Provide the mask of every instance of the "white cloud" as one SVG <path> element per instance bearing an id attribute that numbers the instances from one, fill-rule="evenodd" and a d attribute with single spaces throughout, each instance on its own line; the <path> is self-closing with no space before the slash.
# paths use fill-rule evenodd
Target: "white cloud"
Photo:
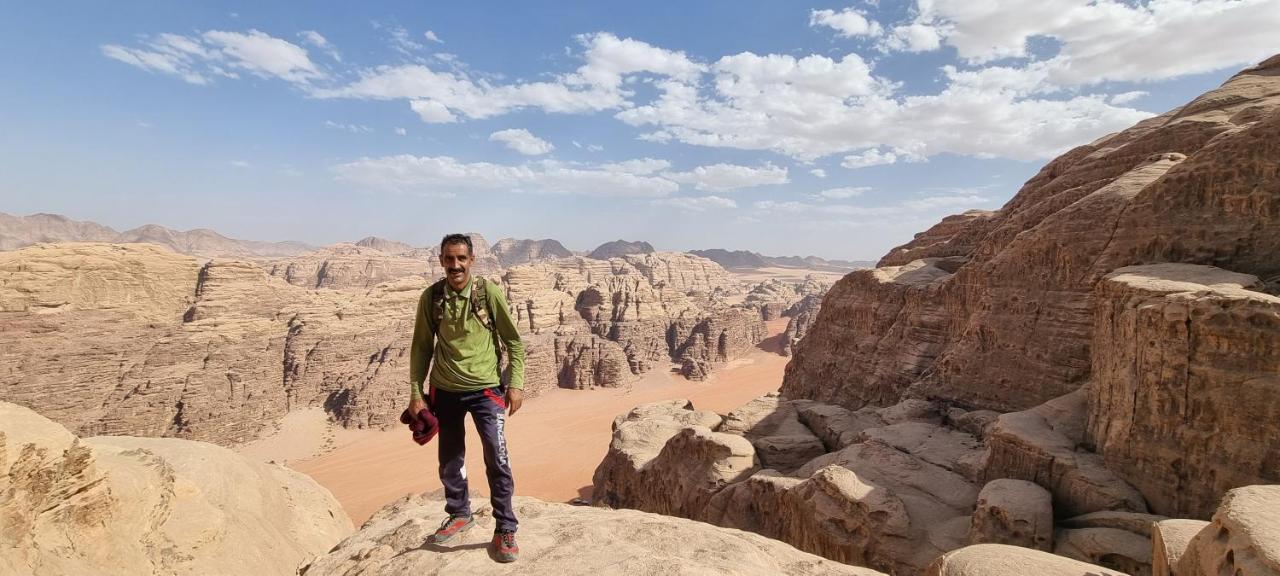
<path id="1" fill-rule="evenodd" d="M 401 127 L 395 127 L 394 129 L 394 133 L 398 135 L 403 136 L 407 135 L 407 131 L 405 128 Z"/>
<path id="2" fill-rule="evenodd" d="M 368 133 L 372 132 L 372 129 L 365 125 L 350 123 L 342 123 L 326 120 L 323 124 L 328 127 L 352 133 Z"/>
<path id="3" fill-rule="evenodd" d="M 765 164 L 758 168 L 724 163 L 700 166 L 686 172 L 668 172 L 661 174 L 666 178 L 679 183 L 693 185 L 695 189 L 707 191 L 725 191 L 758 186 L 789 183 L 786 167 L 778 167 L 771 164 Z"/>
<path id="4" fill-rule="evenodd" d="M 667 169 L 671 166 L 667 160 L 648 158 L 639 158 L 616 163 L 602 164 L 600 168 L 607 171 L 614 171 L 642 175 L 653 174 Z"/>
<path id="5" fill-rule="evenodd" d="M 820 199 L 846 199 L 863 195 L 872 188 L 867 187 L 842 187 L 829 189 L 818 192 L 815 196 Z"/>
<path id="6" fill-rule="evenodd" d="M 504 165 L 485 162 L 467 163 L 448 156 L 426 157 L 399 155 L 376 158 L 364 158 L 332 167 L 338 179 L 356 186 L 370 189 L 435 196 L 451 196 L 467 190 L 494 190 L 575 194 L 611 197 L 664 197 L 678 190 L 678 185 L 664 178 L 591 168 L 571 167 L 551 160 L 519 165 Z"/>
<path id="7" fill-rule="evenodd" d="M 864 13 L 851 8 L 847 8 L 839 12 L 827 9 L 810 11 L 810 26 L 824 26 L 836 30 L 840 36 L 849 37 L 866 36 L 873 37 L 881 35 L 883 31 L 881 25 L 877 22 L 868 18 Z"/>
<path id="8" fill-rule="evenodd" d="M 878 149 L 873 148 L 865 151 L 859 154 L 845 156 L 841 163 L 841 166 L 849 169 L 858 169 L 872 166 L 893 164 L 898 160 L 898 156 L 892 152 L 882 152 Z"/>
<path id="9" fill-rule="evenodd" d="M 133 48 L 110 44 L 100 47 L 105 56 L 148 71 L 172 75 L 194 84 L 209 84 L 215 76 L 238 78 L 237 69 L 262 77 L 276 77 L 292 83 L 304 85 L 327 77 L 309 58 L 306 50 L 299 46 L 251 28 L 247 33 L 212 30 L 194 36 L 184 36 L 173 34 L 161 34 L 144 42 L 145 47 Z"/>
<path id="10" fill-rule="evenodd" d="M 248 168 L 252 166 L 249 162 L 242 160 L 233 160 L 228 163 L 232 166 L 239 168 Z"/>
<path id="11" fill-rule="evenodd" d="M 945 31 L 937 26 L 920 22 L 915 22 L 906 25 L 895 26 L 882 44 L 882 48 L 891 51 L 922 52 L 936 50 L 940 48 Z"/>
<path id="12" fill-rule="evenodd" d="M 417 114 L 424 123 L 455 123 L 457 119 L 446 106 L 438 102 L 431 100 L 415 100 L 410 102 L 410 109 Z"/>
<path id="13" fill-rule="evenodd" d="M 975 64 L 1005 58 L 1029 57 L 1029 39 L 1036 37 L 1050 38 L 1059 43 L 1057 55 L 1045 61 L 1050 80 L 1057 86 L 1089 85 L 1107 81 L 1138 81 L 1163 79 L 1253 63 L 1275 52 L 1275 31 L 1280 28 L 1280 0 L 1154 0 L 1133 4 L 1110 0 L 1043 0 L 1035 2 L 973 2 L 966 0 L 919 0 L 917 22 L 937 22 L 946 28 L 945 43 L 955 47 L 961 57 Z"/>
<path id="14" fill-rule="evenodd" d="M 812 175 L 818 178 L 826 178 L 827 176 L 826 171 L 822 169 L 813 169 L 809 171 Z"/>
<path id="15" fill-rule="evenodd" d="M 424 34 L 424 37 L 428 40 L 432 42 L 440 44 L 446 43 L 441 39 L 431 30 L 427 30 Z"/>
<path id="16" fill-rule="evenodd" d="M 388 42 L 393 49 L 407 56 L 411 56 L 415 53 L 425 49 L 424 45 L 413 40 L 408 30 L 403 27 L 395 25 L 391 25 L 386 27 L 388 35 Z"/>
<path id="17" fill-rule="evenodd" d="M 341 62 L 342 60 L 340 53 L 336 49 L 324 36 L 317 32 L 312 30 L 307 30 L 299 33 L 298 35 L 303 38 L 304 42 L 326 52 L 332 58 L 336 61 Z"/>
<path id="18" fill-rule="evenodd" d="M 546 154 L 555 149 L 551 143 L 537 137 L 525 129 L 507 129 L 491 133 L 488 141 L 500 142 L 510 149 L 524 155 L 537 155 Z"/>
<path id="19" fill-rule="evenodd" d="M 652 205 L 673 207 L 690 212 L 701 212 L 711 209 L 723 209 L 736 208 L 737 204 L 734 200 L 727 198 L 711 195 L 713 196 L 693 197 L 682 197 L 658 199 L 651 201 Z"/>
<path id="20" fill-rule="evenodd" d="M 600 152 L 604 150 L 603 146 L 595 144 L 591 144 L 586 147 L 588 151 L 593 152 Z"/>
<path id="21" fill-rule="evenodd" d="M 1148 95 L 1149 93 L 1145 91 L 1130 91 L 1110 96 L 1109 102 L 1114 105 L 1121 105 L 1133 102 Z"/>

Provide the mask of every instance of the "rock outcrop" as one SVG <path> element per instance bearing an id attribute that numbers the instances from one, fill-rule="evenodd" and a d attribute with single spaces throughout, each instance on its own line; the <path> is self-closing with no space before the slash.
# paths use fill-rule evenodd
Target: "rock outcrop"
<path id="1" fill-rule="evenodd" d="M 211 444 L 174 439 L 115 437 L 78 438 L 59 425 L 21 406 L 0 402 L 0 573 L 39 576 L 69 574 L 135 575 L 144 574 L 293 574 L 302 562 L 325 551 L 352 531 L 351 523 L 336 500 L 309 477 L 277 465 L 258 463 Z"/>
<path id="2" fill-rule="evenodd" d="M 492 521 L 480 501 L 474 505 L 480 526 L 458 537 L 457 543 L 423 546 L 425 540 L 437 527 L 444 503 L 421 496 L 409 496 L 380 509 L 358 532 L 324 556 L 318 557 L 298 573 L 302 576 L 433 574 L 523 574 L 533 576 L 560 576 L 566 574 L 644 574 L 750 576 L 794 575 L 799 576 L 885 576 L 879 572 L 829 561 L 757 535 L 682 519 L 634 511 L 617 511 L 544 502 L 525 497 L 515 498 L 516 512 L 521 521 L 519 562 L 509 565 L 495 563 L 487 549 Z"/>
<path id="3" fill-rule="evenodd" d="M 156 225 L 147 225 L 124 232 L 118 232 L 108 227 L 92 222 L 73 220 L 56 214 L 37 214 L 21 217 L 0 213 L 0 250 L 13 250 L 41 243 L 92 242 L 125 243 L 148 243 L 158 245 L 173 251 L 203 258 L 235 258 L 292 256 L 310 251 L 315 248 L 299 242 L 264 242 L 231 239 L 211 230 L 197 229 L 183 232 Z"/>
<path id="4" fill-rule="evenodd" d="M 962 411 L 1005 413 L 991 429 L 987 479 L 1009 477 L 1034 481 L 1051 491 L 1059 518 L 1103 509 L 1206 518 L 1223 492 L 1236 486 L 1280 481 L 1280 455 L 1270 441 L 1280 410 L 1276 299 L 1280 287 L 1280 103 L 1280 57 L 1273 57 L 1185 106 L 1070 151 L 1050 162 L 998 211 L 953 216 L 885 256 L 878 269 L 852 272 L 831 288 L 806 336 L 795 345 L 782 389 L 784 397 L 832 403 L 854 411 L 920 397 Z M 1035 409 L 1087 387 L 1085 411 L 1064 431 Z M 1220 270 L 1190 273 L 1191 265 Z"/>
<path id="5" fill-rule="evenodd" d="M 1006 544 L 1048 551 L 1053 550 L 1053 510 L 1051 496 L 1048 491 L 1036 484 L 1026 481 L 1010 479 L 998 479 L 986 484 L 979 494 L 977 505 L 969 531 L 969 544 L 989 543 Z"/>
<path id="6" fill-rule="evenodd" d="M 928 576 L 1020 576 L 1033 574 L 1040 576 L 1132 576 L 1122 572 L 1105 569 L 1099 566 L 1032 549 L 999 544 L 981 544 L 963 548 L 946 554 L 937 559 L 924 574 Z"/>
<path id="7" fill-rule="evenodd" d="M 608 260 L 614 258 L 630 255 L 651 253 L 655 252 L 654 248 L 648 242 L 642 241 L 634 241 L 617 240 L 602 244 L 592 251 L 587 257 L 598 260 Z"/>
<path id="8" fill-rule="evenodd" d="M 534 240 L 505 238 L 493 245 L 491 252 L 498 260 L 500 265 L 504 268 L 532 262 L 538 260 L 552 258 L 568 258 L 574 255 L 558 241 L 553 239 Z"/>

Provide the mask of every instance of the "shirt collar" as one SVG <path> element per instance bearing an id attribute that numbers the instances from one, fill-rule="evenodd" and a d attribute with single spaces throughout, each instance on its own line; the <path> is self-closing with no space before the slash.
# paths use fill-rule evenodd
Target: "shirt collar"
<path id="1" fill-rule="evenodd" d="M 446 294 L 451 298 L 460 298 L 469 299 L 471 294 L 472 286 L 475 277 L 470 277 L 467 283 L 461 291 L 455 291 L 446 281 L 445 285 L 446 289 Z"/>

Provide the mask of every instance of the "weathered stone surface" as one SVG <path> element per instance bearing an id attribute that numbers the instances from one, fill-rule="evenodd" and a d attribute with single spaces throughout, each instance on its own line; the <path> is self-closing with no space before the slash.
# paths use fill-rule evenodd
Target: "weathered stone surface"
<path id="1" fill-rule="evenodd" d="M 842 278 L 827 294 L 814 324 L 793 349 L 793 360 L 788 363 L 782 389 L 783 394 L 793 398 L 805 398 L 857 409 L 869 404 L 883 406 L 897 403 L 906 389 L 930 365 L 946 343 L 948 316 L 940 288 L 952 274 L 946 261 L 927 259 L 900 266 L 855 271 Z"/>
<path id="2" fill-rule="evenodd" d="M 479 500 L 474 505 L 480 526 L 459 536 L 456 544 L 423 547 L 422 542 L 435 530 L 441 518 L 442 502 L 411 495 L 382 509 L 357 533 L 328 554 L 315 559 L 299 574 L 306 576 L 433 574 L 525 574 L 533 576 L 561 576 L 567 573 L 594 574 L 655 574 L 689 576 L 773 576 L 783 574 L 802 576 L 885 576 L 872 570 L 845 565 L 805 553 L 780 542 L 752 534 L 683 519 L 630 510 L 612 510 L 547 503 L 524 497 L 515 498 L 516 513 L 521 519 L 519 562 L 509 565 L 495 563 L 486 549 L 490 537 L 488 511 Z"/>
<path id="3" fill-rule="evenodd" d="M 589 258 L 600 260 L 607 260 L 614 258 L 635 254 L 642 254 L 651 253 L 655 251 L 653 247 L 649 243 L 642 241 L 637 241 L 633 242 L 622 240 L 607 242 L 599 246 L 588 255 Z"/>
<path id="4" fill-rule="evenodd" d="M 920 259 L 959 256 L 969 256 L 994 224 L 998 212 L 981 210 L 969 210 L 964 213 L 945 217 L 937 224 L 925 231 L 915 234 L 913 240 L 892 250 L 876 264 L 876 267 L 901 266 Z"/>
<path id="5" fill-rule="evenodd" d="M 1152 572 L 1152 544 L 1150 538 L 1130 531 L 1113 528 L 1084 528 L 1060 530 L 1055 534 L 1054 553 L 1066 557 L 1107 567 L 1134 576 L 1150 576 Z"/>
<path id="6" fill-rule="evenodd" d="M 564 258 L 574 256 L 559 241 L 552 239 L 535 240 L 506 238 L 498 241 L 492 248 L 491 252 L 498 260 L 501 266 L 509 267 L 549 258 Z"/>
<path id="7" fill-rule="evenodd" d="M 1093 352 L 1093 385 L 1091 389 L 1089 437 L 1110 468 L 1139 489 L 1154 511 L 1170 515 L 1208 518 L 1223 493 L 1237 486 L 1280 482 L 1280 359 L 1280 298 L 1257 291 L 1263 285 L 1256 277 L 1205 266 L 1177 264 L 1159 264 L 1118 269 L 1097 286 Z"/>
<path id="8" fill-rule="evenodd" d="M 1031 482 L 1009 479 L 998 479 L 987 483 L 980 491 L 969 534 L 968 543 L 973 544 L 989 543 L 1006 544 L 1048 551 L 1053 551 L 1053 512 L 1051 495 L 1043 488 Z"/>
<path id="9" fill-rule="evenodd" d="M 711 362 L 702 358 L 686 357 L 681 362 L 680 374 L 687 379 L 693 381 L 704 381 L 709 377 L 712 367 Z"/>
<path id="10" fill-rule="evenodd" d="M 374 248 L 349 244 L 337 244 L 308 253 L 271 262 L 266 268 L 268 274 L 282 279 L 291 284 L 306 288 L 369 288 L 381 282 L 412 276 L 428 279 L 443 275 L 438 259 L 424 249 L 418 253 L 387 253 Z M 488 272 L 482 267 L 477 265 L 477 273 Z"/>
<path id="11" fill-rule="evenodd" d="M 1118 511 L 1098 511 L 1062 520 L 1058 523 L 1064 528 L 1113 528 L 1128 531 L 1148 537 L 1152 536 L 1153 524 L 1169 519 L 1159 515 Z"/>
<path id="12" fill-rule="evenodd" d="M 1027 411 L 1008 413 L 1000 416 L 987 437 L 989 451 L 982 476 L 988 481 L 999 478 L 1012 478 L 1030 481 L 1045 487 L 1053 494 L 1055 510 L 1059 516 L 1072 516 L 1104 510 L 1146 512 L 1145 502 L 1136 490 L 1105 467 L 1101 457 L 1091 452 L 1079 449 L 1079 440 L 1084 420 L 1086 390 L 1081 390 Z"/>
<path id="13" fill-rule="evenodd" d="M 1180 560 L 1185 553 L 1195 535 L 1211 524 L 1206 521 L 1182 519 L 1166 519 L 1152 524 L 1152 572 L 1154 576 L 1183 576 L 1180 567 Z"/>
<path id="14" fill-rule="evenodd" d="M 743 301 L 746 306 L 758 310 L 763 320 L 767 321 L 774 320 L 797 311 L 796 305 L 805 298 L 814 297 L 820 300 L 829 287 L 811 275 L 802 282 L 789 282 L 778 279 L 771 279 L 757 284 L 749 290 Z"/>
<path id="15" fill-rule="evenodd" d="M 177 439 L 114 437 L 77 438 L 63 427 L 21 406 L 0 402 L 0 573 L 38 576 L 68 574 L 292 574 L 303 561 L 326 550 L 353 530 L 338 501 L 310 478 L 279 466 L 254 462 L 214 445 Z"/>
<path id="16" fill-rule="evenodd" d="M 792 403 L 773 395 L 759 398 L 729 413 L 718 430 L 725 433 L 741 435 L 751 441 L 763 467 L 789 473 L 799 468 L 811 460 L 826 453 L 825 445 L 806 425 L 800 422 L 796 408 Z"/>
<path id="17" fill-rule="evenodd" d="M 803 423 L 821 440 L 828 451 L 836 451 L 852 444 L 861 439 L 863 430 L 884 426 L 886 422 L 873 410 L 864 409 L 857 411 L 851 411 L 839 406 L 809 401 L 793 401 L 792 405 L 796 407 L 798 419 Z"/>
<path id="18" fill-rule="evenodd" d="M 585 389 L 600 387 L 617 387 L 631 380 L 632 376 L 627 358 L 621 347 L 615 343 L 590 334 L 576 334 L 555 338 L 555 363 L 559 368 L 557 381 L 560 388 Z"/>
<path id="19" fill-rule="evenodd" d="M 1181 575 L 1210 575 L 1227 574 L 1243 576 L 1274 576 L 1280 573 L 1280 485 L 1261 485 L 1238 488 L 1228 491 L 1214 515 L 1211 523 L 1194 536 L 1179 562 L 1175 573 Z"/>
<path id="20" fill-rule="evenodd" d="M 788 356 L 792 355 L 795 348 L 815 322 L 821 308 L 822 296 L 812 295 L 805 297 L 790 308 L 783 315 L 791 317 L 784 332 L 782 354 Z"/>
<path id="21" fill-rule="evenodd" d="M 967 409 L 1023 410 L 1074 390 L 1091 378 L 1095 286 L 1111 271 L 1124 266 L 1165 261 L 1212 265 L 1266 279 L 1280 277 L 1280 217 L 1280 112 L 1280 60 L 1274 59 L 1241 73 L 1189 105 L 1071 151 L 1049 163 L 994 215 L 947 224 L 953 228 L 891 254 L 878 272 L 854 272 L 833 287 L 809 336 L 798 346 L 783 389 L 792 398 L 809 398 L 856 408 L 867 403 L 892 404 L 906 395 L 942 400 Z M 919 287 L 875 280 L 913 263 L 906 260 L 938 243 L 962 263 Z M 911 305 L 918 293 L 928 293 L 917 305 Z"/>
<path id="22" fill-rule="evenodd" d="M 940 557 L 924 572 L 925 576 L 1023 576 L 1027 575 L 1048 576 L 1131 576 L 1124 573 L 1111 570 L 1095 565 L 1032 549 L 999 544 L 979 544 L 952 551 Z"/>

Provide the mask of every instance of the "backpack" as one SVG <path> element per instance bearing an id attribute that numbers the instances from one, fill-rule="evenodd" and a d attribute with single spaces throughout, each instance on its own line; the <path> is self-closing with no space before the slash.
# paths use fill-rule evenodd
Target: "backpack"
<path id="1" fill-rule="evenodd" d="M 472 313 L 491 334 L 494 342 L 494 348 L 497 353 L 500 367 L 505 353 L 505 346 L 497 332 L 496 326 L 493 320 L 487 296 L 489 282 L 481 276 L 475 276 L 472 280 L 470 307 Z M 439 327 L 444 319 L 444 310 L 443 299 L 446 280 L 442 278 L 430 286 L 429 291 L 430 307 L 432 311 L 432 324 L 433 336 L 438 338 Z"/>

